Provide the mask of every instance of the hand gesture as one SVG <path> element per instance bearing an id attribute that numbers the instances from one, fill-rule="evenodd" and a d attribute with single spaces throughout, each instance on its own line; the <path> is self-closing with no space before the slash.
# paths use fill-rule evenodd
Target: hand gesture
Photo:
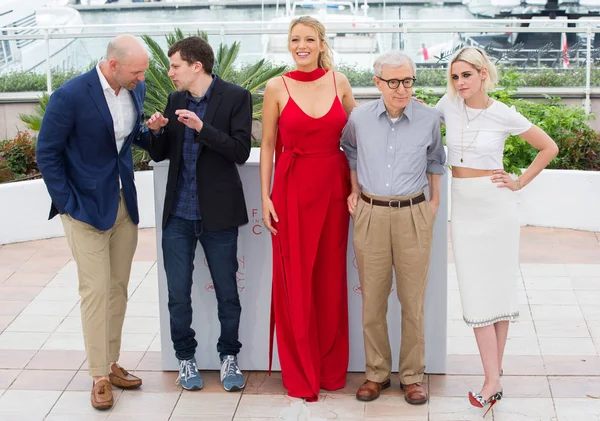
<path id="1" fill-rule="evenodd" d="M 279 232 L 274 228 L 272 224 L 272 220 L 276 222 L 280 222 L 274 208 L 272 200 L 268 198 L 263 200 L 263 208 L 262 212 L 263 220 L 267 229 L 273 234 L 275 235 Z"/>
<path id="2" fill-rule="evenodd" d="M 168 123 L 169 120 L 163 116 L 160 112 L 155 112 L 145 123 L 148 128 L 154 132 L 157 132 Z"/>
<path id="3" fill-rule="evenodd" d="M 175 113 L 178 117 L 178 121 L 198 132 L 202 129 L 203 123 L 198 116 L 198 115 L 191 111 L 186 109 L 180 109 L 175 111 Z"/>
<path id="4" fill-rule="evenodd" d="M 520 187 L 516 180 L 511 177 L 506 171 L 502 170 L 494 170 L 491 179 L 493 183 L 498 183 L 497 187 L 504 187 L 508 188 L 513 191 L 516 191 L 520 189 Z"/>
<path id="5" fill-rule="evenodd" d="M 359 193 L 360 192 L 353 192 L 348 196 L 347 201 L 348 208 L 350 215 L 354 216 L 354 212 L 358 201 Z"/>

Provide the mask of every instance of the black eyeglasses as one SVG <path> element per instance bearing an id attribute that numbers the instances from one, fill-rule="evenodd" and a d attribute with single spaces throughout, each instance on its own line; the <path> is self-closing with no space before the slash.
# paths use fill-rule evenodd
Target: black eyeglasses
<path id="1" fill-rule="evenodd" d="M 382 81 L 386 82 L 389 88 L 392 89 L 397 89 L 400 85 L 401 84 L 406 88 L 412 88 L 416 79 L 415 77 L 402 79 L 391 79 L 387 80 L 382 78 L 378 76 L 375 76 Z"/>

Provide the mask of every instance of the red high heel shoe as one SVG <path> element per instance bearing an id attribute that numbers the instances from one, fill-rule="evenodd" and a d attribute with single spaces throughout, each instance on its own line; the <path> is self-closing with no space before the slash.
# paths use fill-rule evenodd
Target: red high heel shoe
<path id="1" fill-rule="evenodd" d="M 487 416 L 486 415 L 497 402 L 502 399 L 503 395 L 503 390 L 501 390 L 490 397 L 486 400 L 478 393 L 474 393 L 470 391 L 468 396 L 471 404 L 476 407 L 483 408 L 489 404 L 488 408 L 484 414 L 483 417 Z"/>

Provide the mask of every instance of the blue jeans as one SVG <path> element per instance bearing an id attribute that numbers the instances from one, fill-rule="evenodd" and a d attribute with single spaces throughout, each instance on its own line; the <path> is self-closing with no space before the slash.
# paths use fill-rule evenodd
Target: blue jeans
<path id="1" fill-rule="evenodd" d="M 191 328 L 192 314 L 191 289 L 192 289 L 195 252 L 198 240 L 203 247 L 216 294 L 221 332 L 216 348 L 221 357 L 225 355 L 237 355 L 241 347 L 238 337 L 241 309 L 237 285 L 236 273 L 238 269 L 237 250 L 238 227 L 215 231 L 204 230 L 200 220 L 194 221 L 171 215 L 162 235 L 163 256 L 168 288 L 171 336 L 177 358 L 181 360 L 188 360 L 194 357 L 196 348 L 195 331 Z"/>

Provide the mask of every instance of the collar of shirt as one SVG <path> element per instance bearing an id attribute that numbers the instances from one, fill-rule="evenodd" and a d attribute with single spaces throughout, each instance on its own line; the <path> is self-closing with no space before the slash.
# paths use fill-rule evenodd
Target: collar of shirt
<path id="1" fill-rule="evenodd" d="M 212 80 L 212 81 L 204 96 L 203 96 L 199 98 L 193 97 L 189 91 L 187 91 L 187 98 L 188 102 L 192 102 L 196 104 L 200 103 L 203 100 L 209 101 L 214 87 L 216 78 L 214 74 L 212 76 L 211 74 Z"/>
<path id="2" fill-rule="evenodd" d="M 103 74 L 100 68 L 100 63 L 96 64 L 96 68 L 100 82 L 103 91 L 108 92 L 114 96 L 118 96 L 115 92 L 114 90 L 109 84 L 106 78 Z M 123 88 L 119 91 L 121 92 L 124 88 Z"/>
<path id="3" fill-rule="evenodd" d="M 382 115 L 386 115 L 389 119 L 390 118 L 387 112 L 383 98 L 381 97 L 378 101 L 376 110 L 376 114 L 379 119 Z M 400 115 L 400 120 L 404 115 L 410 122 L 413 117 L 413 109 L 412 98 L 403 111 L 402 115 Z"/>

